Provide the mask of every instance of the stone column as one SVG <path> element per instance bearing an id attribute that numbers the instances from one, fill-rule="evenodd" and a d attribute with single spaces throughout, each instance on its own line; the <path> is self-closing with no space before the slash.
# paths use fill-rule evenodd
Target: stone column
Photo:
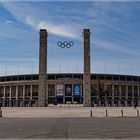
<path id="1" fill-rule="evenodd" d="M 32 100 L 33 87 L 32 83 L 31 85 L 30 90 L 30 100 Z"/>
<path id="2" fill-rule="evenodd" d="M 128 106 L 128 85 L 126 85 L 126 95 L 125 106 Z"/>
<path id="3" fill-rule="evenodd" d="M 3 101 L 3 105 L 1 106 L 5 107 L 6 97 L 6 87 L 4 85 L 4 92 Z"/>
<path id="4" fill-rule="evenodd" d="M 119 83 L 119 98 L 118 105 L 120 108 L 121 104 L 121 85 Z"/>
<path id="5" fill-rule="evenodd" d="M 31 83 L 30 88 L 30 98 L 29 105 L 31 108 L 32 96 L 33 87 Z"/>
<path id="6" fill-rule="evenodd" d="M 132 85 L 132 96 L 131 105 L 134 106 L 134 85 Z"/>
<path id="7" fill-rule="evenodd" d="M 41 107 L 45 107 L 46 103 L 46 96 L 48 96 L 48 94 L 46 92 L 46 81 L 47 65 L 47 37 L 48 35 L 46 29 L 40 29 L 40 40 L 39 55 L 39 84 L 38 99 L 38 106 Z"/>
<path id="8" fill-rule="evenodd" d="M 114 84 L 112 84 L 112 106 L 115 106 L 114 101 Z"/>
<path id="9" fill-rule="evenodd" d="M 26 86 L 24 84 L 23 87 L 23 95 L 22 106 L 25 107 L 25 94 L 26 88 L 25 90 Z"/>
<path id="10" fill-rule="evenodd" d="M 16 85 L 16 100 L 18 100 L 18 85 Z"/>
<path id="11" fill-rule="evenodd" d="M 57 103 L 57 96 L 56 92 L 57 84 L 55 82 L 55 103 Z M 56 77 L 55 75 L 55 79 L 56 81 Z"/>
<path id="12" fill-rule="evenodd" d="M 10 84 L 9 95 L 10 93 L 9 97 L 10 101 L 12 99 L 11 90 L 12 90 L 12 86 Z"/>
<path id="13" fill-rule="evenodd" d="M 4 97 L 3 95 L 5 101 L 6 97 L 6 87 L 4 85 Z"/>
<path id="14" fill-rule="evenodd" d="M 12 86 L 10 84 L 10 90 L 9 94 L 10 92 L 9 101 L 9 105 L 11 108 L 12 104 L 12 93 L 11 95 L 12 91 Z"/>
<path id="15" fill-rule="evenodd" d="M 108 104 L 107 94 L 105 92 L 105 105 L 106 107 L 110 104 Z M 104 87 L 106 92 L 107 87 L 106 83 L 104 86 L 106 87 Z"/>
<path id="16" fill-rule="evenodd" d="M 64 91 L 63 98 L 63 104 L 65 104 L 65 84 L 67 83 L 64 83 L 63 87 Z"/>
<path id="17" fill-rule="evenodd" d="M 26 88 L 25 90 L 26 86 L 24 85 L 23 85 L 23 100 L 25 100 L 25 94 Z"/>
<path id="18" fill-rule="evenodd" d="M 72 104 L 74 101 L 74 95 L 73 88 L 73 84 L 74 82 L 72 80 Z"/>
<path id="19" fill-rule="evenodd" d="M 16 85 L 16 107 L 18 107 L 18 85 Z"/>
<path id="20" fill-rule="evenodd" d="M 86 107 L 90 107 L 91 105 L 91 83 L 90 68 L 90 29 L 85 29 L 83 30 L 84 46 L 84 67 L 83 82 L 83 93 L 84 101 L 83 105 Z"/>

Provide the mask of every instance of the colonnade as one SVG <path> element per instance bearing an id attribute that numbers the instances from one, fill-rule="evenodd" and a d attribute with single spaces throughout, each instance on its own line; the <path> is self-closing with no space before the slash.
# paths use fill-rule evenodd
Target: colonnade
<path id="1" fill-rule="evenodd" d="M 91 101 L 92 106 L 134 106 L 134 105 L 136 102 L 139 107 L 140 105 L 140 85 L 138 84 L 131 84 L 117 83 L 119 84 L 113 83 L 105 83 L 105 90 L 107 90 L 110 85 L 110 92 L 109 92 L 104 95 L 102 99 L 97 95 L 93 93 L 91 93 Z M 27 83 L 29 84 L 18 84 L 20 85 L 14 84 L 9 85 L 3 84 L 5 85 L 0 85 L 0 98 L 3 102 L 3 106 L 37 106 L 38 102 L 38 84 L 31 84 Z M 55 86 L 54 87 L 53 93 L 48 93 L 48 99 L 50 104 L 51 104 L 55 101 L 50 101 L 53 100 L 57 97 L 56 88 L 57 84 L 53 83 L 50 84 Z M 67 103 L 66 100 L 68 97 L 64 93 L 62 101 L 63 104 Z M 82 94 L 83 89 L 83 85 L 81 83 L 80 85 L 81 91 L 80 95 L 83 99 L 83 92 Z M 74 95 L 72 92 L 71 99 L 71 103 L 76 103 L 74 100 Z M 65 83 L 64 85 L 64 91 L 65 93 Z M 73 83 L 71 83 L 72 85 L 73 87 Z M 92 83 L 95 84 L 95 82 Z"/>

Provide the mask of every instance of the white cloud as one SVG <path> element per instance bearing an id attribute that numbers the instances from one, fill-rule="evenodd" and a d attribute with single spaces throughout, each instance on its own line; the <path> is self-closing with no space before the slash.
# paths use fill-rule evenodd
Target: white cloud
<path id="1" fill-rule="evenodd" d="M 11 20 L 9 20 L 4 21 L 8 24 L 13 24 L 15 22 Z"/>
<path id="2" fill-rule="evenodd" d="M 31 16 L 26 18 L 26 23 L 35 28 L 36 30 L 43 29 L 43 28 L 47 29 L 47 31 L 55 35 L 61 36 L 64 37 L 73 38 L 77 38 L 77 37 L 74 31 L 75 31 L 75 28 L 72 28 L 68 26 L 64 25 L 56 25 L 52 23 L 45 21 L 35 22 Z"/>
<path id="3" fill-rule="evenodd" d="M 22 3 L 13 3 L 5 2 L 3 3 L 5 7 L 5 8 L 13 14 L 17 20 L 19 20 L 33 27 L 34 29 L 39 30 L 41 28 L 46 28 L 48 31 L 49 32 L 55 35 L 68 38 L 78 38 L 76 34 L 77 29 L 77 25 L 75 23 L 75 26 L 71 26 L 74 25 L 70 23 L 68 24 L 64 24 L 66 23 L 59 24 L 55 21 L 50 21 L 47 17 L 47 14 L 45 19 L 44 17 L 44 14 L 46 14 L 46 12 L 38 10 L 36 7 L 30 7 L 29 5 Z M 38 14 L 39 13 L 41 14 Z"/>
<path id="4" fill-rule="evenodd" d="M 36 27 L 36 25 L 30 16 L 29 15 L 26 19 L 26 23 L 34 27 Z"/>

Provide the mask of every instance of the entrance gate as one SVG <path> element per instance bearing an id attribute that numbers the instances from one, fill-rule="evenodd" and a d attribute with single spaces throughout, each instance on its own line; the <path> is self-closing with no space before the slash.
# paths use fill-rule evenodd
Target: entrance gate
<path id="1" fill-rule="evenodd" d="M 75 103 L 73 102 L 83 103 L 84 106 L 91 106 L 91 92 L 90 73 L 90 30 L 88 29 L 84 29 L 83 32 L 83 39 L 84 57 L 84 65 L 83 84 L 83 96 L 79 94 L 79 95 L 72 94 L 72 87 L 66 87 L 66 85 L 65 84 L 65 89 L 67 89 L 67 92 L 66 90 L 61 94 L 62 90 L 61 92 L 62 89 L 59 89 L 59 91 L 55 96 L 55 103 Z M 48 34 L 46 30 L 47 29 L 41 29 L 40 32 L 40 42 L 39 61 L 39 82 L 38 101 L 38 106 L 43 107 L 48 105 L 48 90 L 46 86 L 49 83 L 46 83 L 47 65 L 47 40 Z M 73 46 L 74 46 L 74 42 L 70 41 L 70 42 L 65 41 L 63 42 L 60 41 L 56 44 L 62 48 L 69 48 Z M 68 94 L 71 90 L 71 94 L 69 96 Z M 64 85 L 58 86 L 61 87 Z M 65 92 L 65 96 L 64 94 Z M 56 88 L 57 90 L 57 87 Z"/>

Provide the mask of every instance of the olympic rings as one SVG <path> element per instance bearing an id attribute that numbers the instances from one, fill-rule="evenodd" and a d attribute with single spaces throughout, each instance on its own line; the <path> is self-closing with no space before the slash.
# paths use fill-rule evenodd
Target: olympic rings
<path id="1" fill-rule="evenodd" d="M 73 41 L 67 42 L 68 41 L 61 42 L 60 40 L 57 44 L 57 46 L 58 46 L 62 48 L 66 48 L 64 47 L 69 48 L 73 46 L 74 46 L 74 42 Z"/>

